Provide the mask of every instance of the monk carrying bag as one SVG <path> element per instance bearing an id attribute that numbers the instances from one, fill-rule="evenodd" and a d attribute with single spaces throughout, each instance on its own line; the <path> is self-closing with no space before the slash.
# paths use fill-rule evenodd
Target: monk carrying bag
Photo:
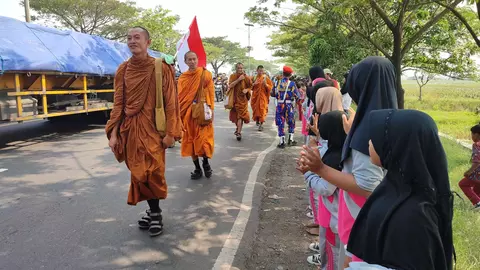
<path id="1" fill-rule="evenodd" d="M 203 70 L 201 77 L 200 84 L 198 88 L 197 93 L 193 102 L 192 107 L 192 118 L 196 121 L 198 125 L 202 126 L 206 126 L 212 123 L 213 113 L 206 101 L 206 97 L 204 91 L 204 87 L 203 89 L 204 84 L 205 70 Z"/>
<path id="2" fill-rule="evenodd" d="M 224 105 L 225 109 L 229 110 L 233 109 L 234 105 L 234 88 L 231 88 L 227 91 L 225 101 L 224 100 Z"/>
<path id="3" fill-rule="evenodd" d="M 156 98 L 155 117 L 156 129 L 163 138 L 166 134 L 166 117 L 164 108 L 163 91 L 162 86 L 163 88 L 162 75 L 163 59 L 158 57 L 155 61 L 155 68 L 156 90 Z"/>

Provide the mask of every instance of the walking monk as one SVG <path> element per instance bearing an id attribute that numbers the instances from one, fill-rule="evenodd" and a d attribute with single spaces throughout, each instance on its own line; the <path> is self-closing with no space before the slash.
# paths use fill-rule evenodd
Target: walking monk
<path id="1" fill-rule="evenodd" d="M 199 157 L 203 157 L 202 166 L 206 177 L 209 178 L 212 176 L 212 170 L 208 160 L 212 158 L 214 150 L 214 132 L 213 121 L 204 126 L 199 125 L 193 117 L 192 111 L 192 105 L 198 102 L 198 97 L 205 96 L 205 102 L 213 113 L 214 106 L 214 85 L 211 73 L 202 67 L 198 67 L 198 58 L 195 52 L 190 51 L 186 53 L 184 59 L 189 69 L 180 76 L 178 83 L 180 110 L 180 114 L 185 130 L 181 146 L 181 153 L 182 157 L 191 157 L 195 166 L 195 170 L 191 174 L 191 180 L 199 180 L 203 175 L 202 169 L 200 168 Z M 202 93 L 197 92 L 202 91 Z"/>
<path id="2" fill-rule="evenodd" d="M 254 79 L 252 90 L 251 106 L 253 111 L 253 120 L 256 121 L 259 131 L 263 131 L 263 125 L 268 112 L 268 107 L 270 95 L 270 92 L 273 86 L 272 82 L 265 73 L 264 68 L 261 64 L 257 68 L 257 75 Z"/>
<path id="3" fill-rule="evenodd" d="M 238 141 L 242 140 L 241 134 L 244 123 L 248 124 L 250 121 L 250 117 L 248 109 L 248 102 L 251 96 L 251 92 L 252 82 L 250 78 L 244 73 L 244 68 L 242 63 L 236 63 L 236 74 L 232 74 L 229 79 L 229 89 L 233 89 L 234 93 L 234 106 L 230 113 L 229 117 L 232 122 L 236 124 L 236 129 L 235 134 Z"/>
<path id="4" fill-rule="evenodd" d="M 106 126 L 106 133 L 109 140 L 109 145 L 119 162 L 125 161 L 127 166 L 131 173 L 131 181 L 127 203 L 134 206 L 139 202 L 146 200 L 149 206 L 145 216 L 138 221 L 139 227 L 149 231 L 150 236 L 159 236 L 163 231 L 163 224 L 159 200 L 167 198 L 167 184 L 165 178 L 165 150 L 181 137 L 182 130 L 176 88 L 174 84 L 174 72 L 172 67 L 163 61 L 162 70 L 162 86 L 166 124 L 166 131 L 163 137 L 156 129 L 155 109 L 156 105 L 156 91 L 155 58 L 149 56 L 147 50 L 151 43 L 150 36 L 146 29 L 139 27 L 135 27 L 129 30 L 127 37 L 127 43 L 132 55 L 129 60 L 121 64 L 117 70 L 114 81 L 115 89 L 113 109 L 111 113 L 111 117 Z"/>

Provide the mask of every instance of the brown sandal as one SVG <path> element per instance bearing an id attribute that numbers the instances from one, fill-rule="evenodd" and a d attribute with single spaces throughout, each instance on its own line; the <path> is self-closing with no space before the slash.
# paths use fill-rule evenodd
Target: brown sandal
<path id="1" fill-rule="evenodd" d="M 315 236 L 319 236 L 319 228 L 307 228 L 306 231 L 309 234 Z"/>
<path id="2" fill-rule="evenodd" d="M 307 228 L 319 228 L 319 225 L 314 223 L 310 223 L 309 224 L 305 224 L 303 225 Z"/>

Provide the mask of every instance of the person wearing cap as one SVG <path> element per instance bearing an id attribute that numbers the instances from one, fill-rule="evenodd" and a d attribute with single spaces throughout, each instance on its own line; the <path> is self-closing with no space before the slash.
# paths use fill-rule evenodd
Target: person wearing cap
<path id="1" fill-rule="evenodd" d="M 335 87 L 340 90 L 340 86 L 337 80 L 336 80 L 331 76 L 333 76 L 333 72 L 329 69 L 324 69 L 324 72 L 327 80 L 329 80 L 333 82 Z"/>
<path id="2" fill-rule="evenodd" d="M 279 148 L 285 148 L 286 145 L 296 145 L 296 141 L 294 140 L 295 120 L 295 100 L 299 98 L 300 94 L 298 90 L 294 81 L 290 80 L 293 73 L 293 68 L 284 65 L 283 70 L 283 76 L 275 85 L 272 91 L 272 95 L 276 98 L 276 115 L 275 119 L 278 130 L 278 135 L 280 139 Z M 285 121 L 288 125 L 288 132 L 289 134 L 288 139 L 286 141 L 284 127 L 285 129 Z"/>

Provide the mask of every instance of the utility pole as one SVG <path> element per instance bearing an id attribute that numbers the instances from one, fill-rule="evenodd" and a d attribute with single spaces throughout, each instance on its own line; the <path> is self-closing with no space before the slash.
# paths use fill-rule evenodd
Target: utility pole
<path id="1" fill-rule="evenodd" d="M 250 54 L 251 50 L 250 41 L 250 27 L 252 27 L 255 25 L 246 23 L 245 26 L 249 27 L 248 28 L 248 48 L 247 46 L 248 50 L 248 71 L 249 73 L 251 68 L 250 65 L 250 61 L 251 59 Z"/>
<path id="2" fill-rule="evenodd" d="M 30 23 L 31 21 L 30 13 L 30 9 L 29 0 L 24 0 L 25 14 L 25 18 L 26 22 Z"/>

